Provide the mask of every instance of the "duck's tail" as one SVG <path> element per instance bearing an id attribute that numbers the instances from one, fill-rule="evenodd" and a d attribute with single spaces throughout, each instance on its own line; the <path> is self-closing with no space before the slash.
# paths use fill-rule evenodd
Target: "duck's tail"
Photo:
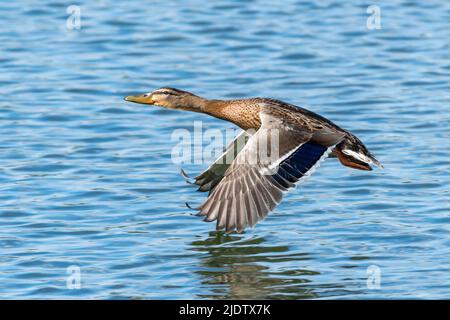
<path id="1" fill-rule="evenodd" d="M 378 167 L 383 168 L 380 162 L 376 159 L 359 139 L 355 136 L 349 133 L 347 137 L 340 143 L 335 147 L 334 152 L 342 164 L 349 167 L 362 170 L 372 170 L 370 165 L 374 165 Z"/>

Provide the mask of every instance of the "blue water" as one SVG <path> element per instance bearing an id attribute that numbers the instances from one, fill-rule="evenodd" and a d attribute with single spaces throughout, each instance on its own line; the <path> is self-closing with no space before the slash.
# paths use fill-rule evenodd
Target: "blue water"
<path id="1" fill-rule="evenodd" d="M 176 299 L 271 298 L 299 299 L 424 298 L 450 298 L 450 142 L 450 3 L 445 1 L 376 1 L 381 10 L 381 29 L 367 29 L 367 1 L 251 1 L 93 1 L 0 1 L 0 298 Z M 201 203 L 205 198 L 179 176 L 180 165 L 171 162 L 171 151 L 177 142 L 169 138 L 175 129 L 193 130 L 193 121 L 202 121 L 205 128 L 229 129 L 234 125 L 198 114 L 159 109 L 124 102 L 122 97 L 168 85 L 211 98 L 273 97 L 304 106 L 327 117 L 358 135 L 383 163 L 386 169 L 367 172 L 352 170 L 329 158 L 304 185 L 287 195 L 281 205 L 265 220 L 243 234 L 222 235 L 214 232 L 214 224 L 202 222 L 183 203 Z M 68 30 L 66 23 L 70 3 L 81 6 L 81 29 Z M 379 290 L 368 284 L 368 266 L 376 266 L 381 273 Z M 79 267 L 80 289 L 68 286 L 69 266 Z M 207 163 L 185 165 L 185 169 L 194 174 L 207 167 Z"/>

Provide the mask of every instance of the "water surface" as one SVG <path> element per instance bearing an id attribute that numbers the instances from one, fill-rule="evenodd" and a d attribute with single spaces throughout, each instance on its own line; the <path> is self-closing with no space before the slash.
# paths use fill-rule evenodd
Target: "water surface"
<path id="1" fill-rule="evenodd" d="M 0 8 L 0 235 L 0 298 L 174 299 L 277 298 L 289 299 L 450 298 L 450 206 L 449 202 L 450 156 L 450 4 L 444 1 L 377 1 L 381 9 L 381 29 L 367 30 L 367 1 L 318 1 L 316 5 L 300 1 L 169 1 L 75 1 L 81 7 L 81 30 L 68 30 L 66 25 L 68 1 L 48 1 L 2 1 Z M 233 128 L 230 124 L 198 114 L 151 108 L 124 102 L 123 97 L 134 92 L 145 92 L 166 85 L 185 89 L 210 98 L 273 97 L 304 106 L 327 117 L 358 135 L 385 165 L 385 169 L 366 172 L 352 170 L 329 158 L 307 182 L 291 193 L 268 219 L 242 234 L 225 235 L 214 233 L 214 224 L 201 222 L 183 203 L 200 203 L 205 198 L 179 176 L 180 165 L 171 162 L 171 133 L 177 129 L 193 130 L 193 122 L 201 120 L 205 128 Z M 81 271 L 81 289 L 67 289 L 68 266 L 78 266 Z M 367 267 L 375 265 L 381 270 L 381 289 L 367 287 Z M 202 171 L 207 163 L 185 166 L 190 173 Z"/>

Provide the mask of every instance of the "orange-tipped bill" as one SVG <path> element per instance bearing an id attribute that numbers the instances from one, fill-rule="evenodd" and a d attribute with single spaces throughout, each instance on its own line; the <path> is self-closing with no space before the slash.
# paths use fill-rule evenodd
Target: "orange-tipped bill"
<path id="1" fill-rule="evenodd" d="M 134 95 L 125 97 L 125 100 L 128 101 L 141 104 L 149 104 L 151 105 L 155 103 L 151 97 L 151 94 L 142 94 L 140 95 Z"/>

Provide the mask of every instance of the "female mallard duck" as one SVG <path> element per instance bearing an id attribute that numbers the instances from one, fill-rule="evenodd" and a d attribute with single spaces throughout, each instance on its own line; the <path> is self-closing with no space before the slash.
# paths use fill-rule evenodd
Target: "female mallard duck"
<path id="1" fill-rule="evenodd" d="M 330 155 L 338 158 L 344 166 L 364 170 L 372 170 L 370 165 L 382 166 L 356 136 L 323 117 L 305 109 L 277 100 L 265 98 L 258 98 L 231 100 L 209 100 L 185 91 L 172 88 L 160 88 L 150 93 L 134 96 L 128 96 L 124 100 L 138 103 L 203 113 L 229 121 L 246 130 L 236 138 L 219 158 L 205 171 L 194 179 L 200 191 L 209 191 L 209 195 L 205 202 L 198 208 L 200 216 L 206 216 L 205 221 L 217 221 L 217 230 L 225 229 L 227 233 L 236 230 L 241 233 L 247 225 L 253 226 L 275 208 L 282 198 L 284 192 L 293 187 L 303 177 L 310 175 L 323 159 Z M 277 143 L 275 148 L 259 148 L 270 139 L 272 144 Z M 232 161 L 223 161 L 231 157 Z"/>

